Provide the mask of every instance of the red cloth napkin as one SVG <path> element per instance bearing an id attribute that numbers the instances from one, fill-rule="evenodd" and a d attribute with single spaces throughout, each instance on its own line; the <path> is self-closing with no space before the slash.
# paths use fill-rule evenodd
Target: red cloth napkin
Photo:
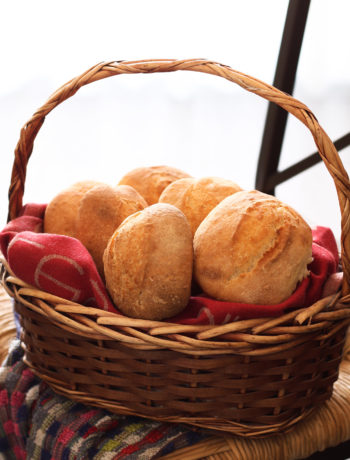
<path id="1" fill-rule="evenodd" d="M 30 204 L 23 207 L 20 217 L 9 222 L 0 234 L 0 248 L 16 276 L 26 282 L 43 290 L 63 298 L 85 305 L 98 307 L 109 311 L 118 312 L 112 301 L 89 253 L 83 245 L 75 238 L 59 235 L 42 233 L 42 222 L 46 206 Z M 257 305 L 217 301 L 204 295 L 191 297 L 188 305 L 182 313 L 168 321 L 184 324 L 224 324 L 231 321 L 260 317 L 275 317 L 293 309 L 309 306 L 320 298 L 325 284 L 330 275 L 336 273 L 339 261 L 337 246 L 332 231 L 325 227 L 317 227 L 313 232 L 313 243 L 312 247 L 313 261 L 309 266 L 310 275 L 300 283 L 294 293 L 285 301 L 277 305 Z"/>
<path id="2" fill-rule="evenodd" d="M 0 234 L 0 248 L 14 274 L 25 282 L 42 290 L 80 304 L 101 308 L 108 311 L 117 312 L 108 294 L 105 286 L 89 253 L 79 240 L 63 235 L 42 233 L 43 218 L 46 207 L 45 205 L 31 205 L 24 206 L 21 216 L 9 222 Z"/>

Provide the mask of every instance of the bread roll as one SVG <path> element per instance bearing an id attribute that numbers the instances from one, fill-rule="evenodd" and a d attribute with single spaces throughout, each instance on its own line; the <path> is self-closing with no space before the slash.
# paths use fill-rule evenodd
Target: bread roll
<path id="1" fill-rule="evenodd" d="M 117 307 L 126 315 L 136 318 L 155 320 L 160 320 L 171 317 L 181 312 L 189 302 L 192 275 L 193 255 L 192 236 L 188 222 L 182 212 L 173 206 L 166 204 L 156 204 L 128 217 L 119 227 L 110 240 L 104 254 L 104 264 L 106 284 L 112 298 Z"/>
<path id="2" fill-rule="evenodd" d="M 162 191 L 172 182 L 181 178 L 190 177 L 188 174 L 178 169 L 168 166 L 152 166 L 148 167 L 141 167 L 133 170 L 128 173 L 120 180 L 119 185 L 129 185 L 136 189 L 143 197 L 149 205 L 157 203 Z"/>
<path id="3" fill-rule="evenodd" d="M 190 178 L 186 178 L 180 179 L 170 184 L 162 193 L 159 199 L 159 202 L 172 204 L 182 211 L 188 219 L 193 236 L 199 225 L 212 209 L 220 203 L 224 198 L 242 190 L 237 184 L 229 180 L 216 177 L 205 177 L 200 179 Z"/>
<path id="4" fill-rule="evenodd" d="M 196 279 L 205 292 L 216 299 L 234 302 L 258 304 L 277 304 L 288 298 L 294 291 L 298 283 L 308 275 L 307 265 L 312 261 L 312 234 L 309 226 L 296 211 L 272 196 L 256 191 L 241 191 L 224 199 L 218 206 L 211 211 L 198 228 L 194 238 L 194 252 L 195 256 L 194 269 Z"/>
<path id="5" fill-rule="evenodd" d="M 97 185 L 87 192 L 81 200 L 77 216 L 76 231 L 76 238 L 80 240 L 89 251 L 93 259 L 100 274 L 103 276 L 103 253 L 107 245 L 109 239 L 117 228 L 125 218 L 147 206 L 145 200 L 131 187 L 125 185 L 121 186 L 112 187 L 108 185 Z"/>
<path id="6" fill-rule="evenodd" d="M 44 232 L 48 233 L 52 233 L 75 237 L 76 219 L 80 202 L 85 193 L 93 187 L 102 183 L 95 181 L 82 181 L 76 183 L 62 191 L 53 198 L 46 208 L 44 219 Z"/>

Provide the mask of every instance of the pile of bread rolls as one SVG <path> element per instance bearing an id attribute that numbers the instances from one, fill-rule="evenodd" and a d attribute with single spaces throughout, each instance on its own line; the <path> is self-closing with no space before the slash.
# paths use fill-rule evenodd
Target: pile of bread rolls
<path id="1" fill-rule="evenodd" d="M 95 181 L 78 182 L 54 197 L 47 207 L 44 219 L 44 231 L 78 238 L 90 253 L 117 308 L 126 315 L 136 318 L 159 320 L 173 317 L 185 309 L 189 300 L 193 283 L 198 284 L 203 292 L 215 299 L 231 302 L 258 304 L 277 304 L 290 297 L 299 282 L 308 275 L 308 265 L 312 259 L 312 236 L 310 227 L 297 212 L 274 197 L 257 191 L 245 191 L 232 181 L 214 177 L 195 179 L 184 172 L 170 166 L 154 166 L 138 168 L 126 174 L 115 187 Z"/>

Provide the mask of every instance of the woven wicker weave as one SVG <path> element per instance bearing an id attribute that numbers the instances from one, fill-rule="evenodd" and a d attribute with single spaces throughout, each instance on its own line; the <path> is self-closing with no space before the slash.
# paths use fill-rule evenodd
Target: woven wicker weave
<path id="1" fill-rule="evenodd" d="M 291 431 L 282 435 L 275 435 L 259 439 L 246 439 L 238 436 L 222 435 L 213 436 L 195 445 L 178 450 L 170 454 L 164 456 L 159 460 L 270 460 L 275 459 L 288 460 L 305 459 L 319 451 L 336 446 L 350 439 L 350 421 L 349 417 L 350 405 L 350 360 L 344 359 L 342 363 L 339 378 L 336 383 L 331 400 L 322 406 L 310 417 L 300 423 Z M 326 457 L 326 453 L 321 458 L 338 459 L 345 458 L 340 451 L 334 451 L 333 456 Z"/>
<path id="2" fill-rule="evenodd" d="M 349 179 L 334 146 L 311 112 L 305 105 L 271 86 L 220 64 L 204 60 L 153 60 L 143 61 L 102 63 L 62 86 L 34 115 L 22 129 L 16 151 L 9 196 L 9 219 L 18 216 L 22 203 L 27 163 L 32 152 L 34 140 L 47 114 L 59 104 L 76 93 L 79 88 L 91 82 L 118 74 L 164 72 L 179 70 L 191 70 L 221 76 L 266 99 L 276 103 L 295 116 L 309 128 L 322 158 L 335 182 L 342 216 L 342 236 L 341 240 L 344 280 L 341 293 L 321 300 L 308 308 L 302 308 L 276 319 L 258 319 L 234 322 L 221 326 L 186 326 L 169 323 L 132 319 L 70 302 L 53 296 L 27 285 L 13 275 L 3 260 L 2 277 L 6 291 L 16 299 L 16 306 L 21 318 L 27 363 L 58 392 L 73 399 L 108 409 L 116 413 L 137 415 L 163 421 L 180 422 L 244 436 L 261 436 L 289 429 L 331 396 L 333 383 L 337 379 L 346 329 L 350 322 L 349 293 Z"/>
<path id="3" fill-rule="evenodd" d="M 248 460 L 268 460 L 280 458 L 284 460 L 294 460 L 298 458 L 305 458 L 317 451 L 337 445 L 350 439 L 350 421 L 349 417 L 350 405 L 350 336 L 348 332 L 338 379 L 334 386 L 332 398 L 311 416 L 301 422 L 290 432 L 282 436 L 277 434 L 267 438 L 257 439 L 244 438 L 220 433 L 192 446 L 183 448 L 165 456 L 161 460 L 195 460 L 199 459 L 216 460 L 227 460 L 231 459 Z M 12 303 L 0 285 L 0 308 L 1 314 L 0 319 L 1 323 L 0 332 L 0 356 L 7 356 L 9 344 L 16 334 L 13 316 Z"/>

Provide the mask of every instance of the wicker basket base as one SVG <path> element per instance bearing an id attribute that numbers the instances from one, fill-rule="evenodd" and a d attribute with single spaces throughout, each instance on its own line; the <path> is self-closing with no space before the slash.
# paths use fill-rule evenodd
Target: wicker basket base
<path id="1" fill-rule="evenodd" d="M 265 460 L 278 459 L 289 460 L 304 459 L 316 453 L 335 446 L 350 440 L 350 420 L 349 416 L 350 406 L 350 366 L 349 355 L 342 360 L 339 377 L 335 385 L 334 392 L 330 401 L 322 406 L 310 417 L 300 423 L 292 430 L 282 436 L 276 435 L 261 439 L 245 439 L 237 436 L 219 435 L 200 442 L 195 445 L 178 450 L 161 458 L 161 460 L 229 460 L 233 459 L 246 460 Z M 332 458 L 344 458 L 341 452 L 335 451 Z M 326 459 L 326 453 L 321 457 Z"/>
<path id="2" fill-rule="evenodd" d="M 316 339 L 312 344 L 309 336 L 299 345 L 282 352 L 259 356 L 244 356 L 238 354 L 204 355 L 188 355 L 172 350 L 138 350 L 114 340 L 89 339 L 67 331 L 46 320 L 48 319 L 17 301 L 16 310 L 20 314 L 23 330 L 22 340 L 26 351 L 25 358 L 28 365 L 57 392 L 74 400 L 106 409 L 119 414 L 135 415 L 161 421 L 183 423 L 244 436 L 261 436 L 288 430 L 331 396 L 333 383 L 337 378 L 345 334 L 345 325 L 327 338 Z"/>

